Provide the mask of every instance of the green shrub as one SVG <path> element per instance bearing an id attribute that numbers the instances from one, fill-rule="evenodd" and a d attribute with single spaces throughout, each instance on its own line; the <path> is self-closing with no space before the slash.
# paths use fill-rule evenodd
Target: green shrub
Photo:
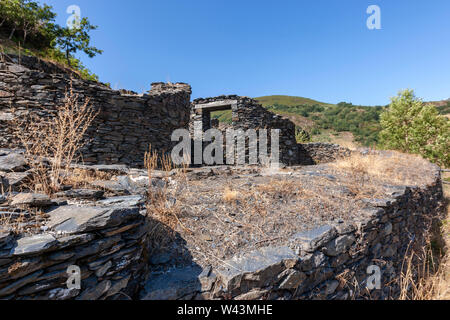
<path id="1" fill-rule="evenodd" d="M 381 145 L 385 148 L 397 150 L 410 153 L 419 154 L 437 164 L 446 167 L 450 166 L 450 124 L 448 119 L 440 115 L 435 106 L 424 104 L 421 99 L 417 98 L 412 90 L 404 90 L 398 94 L 398 96 L 391 99 L 391 103 L 389 107 L 385 112 L 381 114 L 381 121 L 382 131 L 380 134 L 380 139 Z"/>

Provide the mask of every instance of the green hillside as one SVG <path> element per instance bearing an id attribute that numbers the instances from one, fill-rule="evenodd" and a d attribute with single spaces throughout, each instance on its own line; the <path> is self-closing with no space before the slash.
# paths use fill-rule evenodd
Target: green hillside
<path id="1" fill-rule="evenodd" d="M 268 96 L 254 98 L 265 107 L 269 106 L 280 105 L 288 106 L 309 105 L 332 106 L 332 104 L 325 103 L 317 101 L 312 99 L 301 97 L 292 96 L 278 95 L 274 95 Z"/>
<path id="2" fill-rule="evenodd" d="M 304 137 L 300 134 L 300 128 L 308 132 L 311 137 L 312 141 L 322 141 L 337 142 L 335 138 L 342 137 L 342 133 L 351 133 L 352 140 L 359 145 L 372 146 L 376 144 L 378 139 L 378 133 L 380 130 L 379 117 L 383 109 L 382 106 L 373 107 L 367 106 L 357 106 L 350 103 L 342 102 L 336 105 L 322 102 L 302 97 L 298 97 L 274 95 L 265 97 L 255 98 L 259 102 L 267 109 L 272 112 L 289 118 L 299 127 L 299 141 L 302 141 Z M 221 111 L 213 113 L 213 117 L 224 123 L 231 123 L 231 111 Z"/>
<path id="3" fill-rule="evenodd" d="M 317 101 L 312 99 L 302 97 L 281 95 L 272 95 L 270 96 L 266 96 L 255 98 L 254 99 L 260 103 L 266 108 L 278 114 L 283 115 L 297 114 L 297 110 L 295 108 L 299 106 L 322 106 L 326 107 L 335 105 Z M 220 122 L 227 123 L 231 123 L 232 120 L 231 111 L 220 111 L 213 113 L 213 118 L 219 119 Z M 272 110 L 273 108 L 279 106 L 278 110 Z M 292 110 L 285 110 L 290 109 Z"/>

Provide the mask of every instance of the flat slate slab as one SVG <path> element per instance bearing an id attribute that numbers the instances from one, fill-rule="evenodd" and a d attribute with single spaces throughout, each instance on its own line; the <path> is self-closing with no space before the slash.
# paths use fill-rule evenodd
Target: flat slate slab
<path id="1" fill-rule="evenodd" d="M 130 193 L 122 184 L 117 181 L 107 180 L 99 180 L 91 183 L 91 186 L 101 188 L 107 191 L 112 192 L 116 194 L 130 194 Z"/>
<path id="2" fill-rule="evenodd" d="M 6 182 L 9 189 L 10 186 L 13 191 L 19 191 L 20 187 L 30 178 L 32 177 L 32 173 L 30 172 L 10 172 L 5 174 L 4 178 Z"/>
<path id="3" fill-rule="evenodd" d="M 300 245 L 302 249 L 308 252 L 313 252 L 319 247 L 324 245 L 335 238 L 338 234 L 336 228 L 328 225 L 325 225 L 308 231 L 296 233 L 295 235 L 290 238 L 291 242 L 295 243 Z"/>
<path id="4" fill-rule="evenodd" d="M 229 260 L 225 261 L 223 265 L 224 267 L 217 270 L 217 275 L 221 280 L 226 290 L 231 290 L 240 286 L 240 282 L 247 277 L 251 278 L 251 280 L 256 281 L 262 286 L 267 282 L 273 279 L 273 277 L 289 267 L 293 267 L 300 258 L 288 247 L 285 246 L 281 247 L 267 247 L 252 251 L 239 256 L 236 256 Z"/>
<path id="5" fill-rule="evenodd" d="M 48 213 L 50 217 L 47 226 L 54 231 L 70 234 L 82 233 L 107 228 L 118 226 L 130 220 L 139 216 L 139 208 L 135 207 L 116 206 L 114 207 L 95 207 L 89 206 L 83 207 L 73 205 L 69 206 L 62 206 Z"/>
<path id="6" fill-rule="evenodd" d="M 125 165 L 83 165 L 75 164 L 77 165 L 72 165 L 73 168 L 77 168 L 86 170 L 90 170 L 102 172 L 111 173 L 119 173 L 126 174 L 128 173 L 130 169 Z"/>
<path id="7" fill-rule="evenodd" d="M 47 234 L 41 234 L 43 235 L 38 235 L 22 238 L 18 240 L 16 246 L 11 250 L 11 254 L 17 256 L 30 255 L 44 252 L 52 249 L 58 247 L 59 243 L 53 235 Z"/>
<path id="8" fill-rule="evenodd" d="M 55 194 L 56 197 L 80 199 L 99 199 L 103 197 L 104 193 L 105 192 L 101 190 L 85 189 L 72 189 Z"/>
<path id="9" fill-rule="evenodd" d="M 143 204 L 144 204 L 145 200 L 143 196 L 139 195 L 131 196 L 122 196 L 106 198 L 106 199 L 95 202 L 100 205 L 116 205 L 120 204 L 122 206 L 137 206 Z"/>

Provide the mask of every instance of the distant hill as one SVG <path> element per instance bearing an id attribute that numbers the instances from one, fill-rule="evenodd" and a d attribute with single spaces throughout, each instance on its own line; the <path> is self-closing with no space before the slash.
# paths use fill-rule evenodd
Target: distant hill
<path id="1" fill-rule="evenodd" d="M 300 128 L 309 133 L 313 141 L 324 141 L 342 143 L 342 139 L 346 138 L 350 144 L 354 142 L 360 145 L 371 146 L 376 144 L 379 130 L 380 132 L 379 116 L 383 109 L 383 106 L 372 107 L 370 106 L 357 106 L 350 103 L 343 102 L 336 105 L 322 102 L 307 98 L 291 96 L 274 95 L 256 98 L 254 98 L 268 110 L 275 113 L 286 117 L 293 121 L 299 129 L 298 134 L 298 141 L 304 140 Z M 231 110 L 226 111 L 220 111 L 213 113 L 213 117 L 224 123 L 231 123 Z"/>
<path id="2" fill-rule="evenodd" d="M 333 104 L 326 103 L 307 98 L 294 96 L 276 95 L 268 96 L 254 98 L 265 107 L 269 106 L 273 106 L 277 104 L 280 105 L 290 106 L 309 105 L 332 106 Z"/>
<path id="3" fill-rule="evenodd" d="M 445 100 L 436 101 L 426 102 L 428 104 L 432 104 L 436 106 L 436 107 L 440 107 L 445 106 L 449 104 L 450 104 L 450 98 L 446 100 Z"/>
<path id="4" fill-rule="evenodd" d="M 436 106 L 440 114 L 441 114 L 449 118 L 450 118 L 450 99 L 446 99 L 448 100 L 435 101 L 429 102 L 425 102 L 428 104 L 432 104 Z"/>

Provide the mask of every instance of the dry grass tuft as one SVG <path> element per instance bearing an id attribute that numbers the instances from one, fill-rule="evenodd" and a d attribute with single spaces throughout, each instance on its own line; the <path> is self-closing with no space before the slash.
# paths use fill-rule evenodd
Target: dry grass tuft
<path id="1" fill-rule="evenodd" d="M 300 195 L 302 193 L 294 181 L 290 180 L 281 179 L 272 179 L 266 184 L 258 185 L 255 190 L 262 196 L 268 197 L 272 199 L 284 199 L 286 200 L 291 198 L 291 197 Z"/>
<path id="2" fill-rule="evenodd" d="M 406 256 L 404 261 L 403 268 L 399 278 L 400 294 L 399 300 L 439 300 L 449 296 L 448 278 L 446 281 L 445 269 L 448 268 L 448 257 L 438 263 L 438 260 L 442 257 L 436 257 L 428 246 L 422 253 L 417 253 L 413 252 Z"/>
<path id="3" fill-rule="evenodd" d="M 71 163 L 77 159 L 77 152 L 82 148 L 85 143 L 83 138 L 85 133 L 97 115 L 89 103 L 89 99 L 85 99 L 83 103 L 79 103 L 79 97 L 71 88 L 66 90 L 65 99 L 65 103 L 57 107 L 52 116 L 44 117 L 35 114 L 31 114 L 15 123 L 15 133 L 20 140 L 25 149 L 25 155 L 33 173 L 33 178 L 30 184 L 32 189 L 38 186 L 44 192 L 50 195 L 59 191 L 69 174 Z"/>
<path id="4" fill-rule="evenodd" d="M 226 187 L 224 191 L 223 198 L 224 201 L 229 203 L 234 202 L 238 199 L 238 192 L 233 190 L 229 187 Z"/>

